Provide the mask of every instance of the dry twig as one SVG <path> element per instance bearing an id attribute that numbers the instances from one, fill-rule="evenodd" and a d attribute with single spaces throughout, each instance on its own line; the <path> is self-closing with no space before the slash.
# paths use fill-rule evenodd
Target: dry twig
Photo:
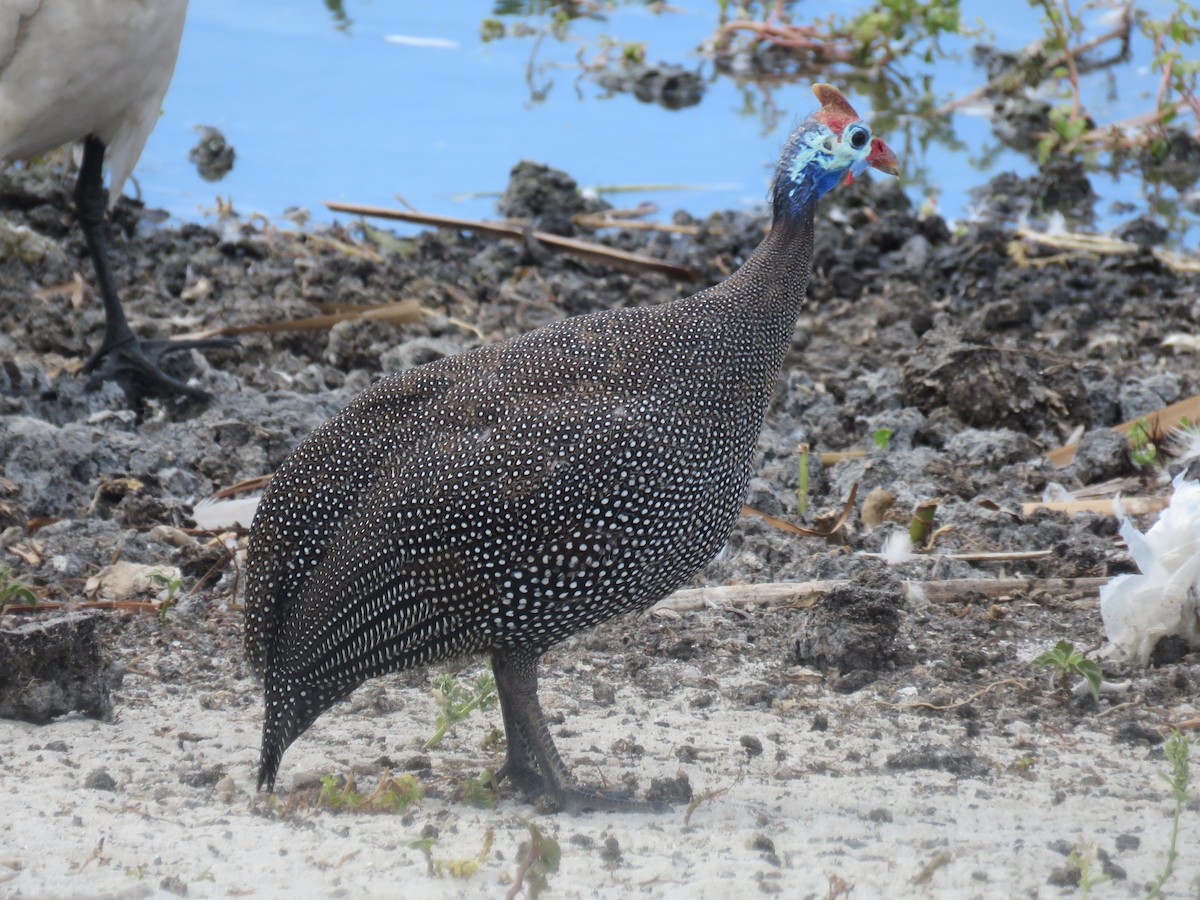
<path id="1" fill-rule="evenodd" d="M 621 270 L 637 273 L 653 271 L 681 280 L 694 281 L 699 280 L 699 274 L 690 268 L 596 244 L 534 230 L 531 237 L 547 248 L 567 253 L 590 262 L 605 264 Z M 430 226 L 470 231 L 494 238 L 525 242 L 527 232 L 521 228 L 505 224 L 357 204 L 326 202 L 328 209 L 357 215 L 391 219 Z"/>
<path id="2" fill-rule="evenodd" d="M 853 584 L 848 579 L 771 583 L 700 588 L 677 591 L 651 609 L 657 610 L 668 609 L 680 612 L 724 606 L 744 608 L 792 608 L 800 598 L 816 598 L 832 589 Z M 918 590 L 931 602 L 953 602 L 968 594 L 976 594 L 998 599 L 1020 593 L 1043 592 L 1062 594 L 1095 594 L 1109 579 L 1098 577 L 1075 578 L 1010 578 L 996 579 L 978 578 L 904 582 L 905 589 Z"/>

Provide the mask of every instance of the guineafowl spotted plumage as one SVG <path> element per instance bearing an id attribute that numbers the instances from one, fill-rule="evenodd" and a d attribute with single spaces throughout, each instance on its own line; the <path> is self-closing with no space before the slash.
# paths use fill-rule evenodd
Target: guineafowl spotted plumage
<path id="1" fill-rule="evenodd" d="M 553 745 L 537 697 L 537 660 L 546 649 L 583 629 L 628 611 L 643 610 L 674 590 L 719 551 L 739 514 L 763 417 L 804 299 L 810 264 L 814 207 L 821 194 L 872 166 L 895 174 L 897 160 L 833 87 L 817 85 L 821 108 L 792 134 L 774 177 L 772 230 L 744 265 L 723 283 L 683 300 L 656 307 L 613 310 L 572 318 L 521 336 L 382 379 L 302 442 L 275 474 L 253 522 L 246 576 L 247 654 L 265 684 L 266 706 L 258 784 L 272 789 L 282 753 L 325 709 L 374 675 L 469 654 L 491 654 L 507 738 L 507 759 L 497 774 L 530 793 L 547 790 L 563 808 L 616 807 L 628 803 L 576 786 Z"/>

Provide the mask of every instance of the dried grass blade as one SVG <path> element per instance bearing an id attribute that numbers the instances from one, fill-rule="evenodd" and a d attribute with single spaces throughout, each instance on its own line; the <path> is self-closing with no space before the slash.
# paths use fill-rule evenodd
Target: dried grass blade
<path id="1" fill-rule="evenodd" d="M 690 268 L 592 243 L 543 232 L 534 231 L 532 237 L 548 248 L 565 252 L 587 261 L 600 263 L 634 273 L 653 271 L 681 280 L 695 281 L 700 279 L 699 273 Z M 348 203 L 325 202 L 330 210 L 358 215 L 392 219 L 418 224 L 470 231 L 491 237 L 519 241 L 525 241 L 525 230 L 515 226 L 433 214 Z"/>

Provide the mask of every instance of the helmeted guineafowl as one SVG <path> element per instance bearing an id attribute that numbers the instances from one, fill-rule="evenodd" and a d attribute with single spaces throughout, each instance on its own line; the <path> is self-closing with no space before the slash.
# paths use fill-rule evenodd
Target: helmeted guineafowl
<path id="1" fill-rule="evenodd" d="M 814 207 L 824 192 L 872 167 L 896 174 L 897 158 L 832 86 L 814 86 L 822 106 L 790 136 L 773 179 L 773 229 L 747 261 L 724 282 L 689 298 L 656 307 L 610 310 L 573 318 L 508 340 L 381 379 L 303 441 L 275 474 L 253 521 L 246 572 L 247 655 L 264 682 L 266 703 L 258 786 L 272 788 L 283 751 L 326 709 L 372 676 L 469 654 L 490 653 L 507 737 L 507 759 L 496 775 L 532 793 L 545 789 L 566 809 L 624 806 L 627 802 L 577 786 L 554 748 L 537 698 L 537 662 L 545 650 L 581 630 L 626 612 L 644 610 L 677 588 L 719 551 L 739 516 L 762 421 L 800 311 L 810 270 Z"/>
<path id="2" fill-rule="evenodd" d="M 121 304 L 109 259 L 105 227 L 105 211 L 117 199 L 157 120 L 176 63 L 188 0 L 21 0 L 0 3 L 0 160 L 30 158 L 74 140 L 84 141 L 83 159 L 74 191 L 77 215 L 91 256 L 105 313 L 105 333 L 102 343 L 85 364 L 84 371 L 93 373 L 89 385 L 108 377 L 119 381 L 133 400 L 146 395 L 184 395 L 202 399 L 209 395 L 165 372 L 159 364 L 162 357 L 189 349 L 229 345 L 229 339 L 139 340 L 130 327 Z M 106 159 L 111 171 L 111 191 L 105 191 L 102 169 Z"/>

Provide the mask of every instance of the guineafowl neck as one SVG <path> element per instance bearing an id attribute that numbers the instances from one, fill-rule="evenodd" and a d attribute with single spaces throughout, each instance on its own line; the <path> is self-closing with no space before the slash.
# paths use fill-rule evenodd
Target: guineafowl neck
<path id="1" fill-rule="evenodd" d="M 813 237 L 813 213 L 808 210 L 801 216 L 776 216 L 769 233 L 743 265 L 714 291 L 713 299 L 741 325 L 757 335 L 767 355 L 778 354 L 780 362 L 790 343 L 795 322 L 803 305 L 811 268 Z"/>

